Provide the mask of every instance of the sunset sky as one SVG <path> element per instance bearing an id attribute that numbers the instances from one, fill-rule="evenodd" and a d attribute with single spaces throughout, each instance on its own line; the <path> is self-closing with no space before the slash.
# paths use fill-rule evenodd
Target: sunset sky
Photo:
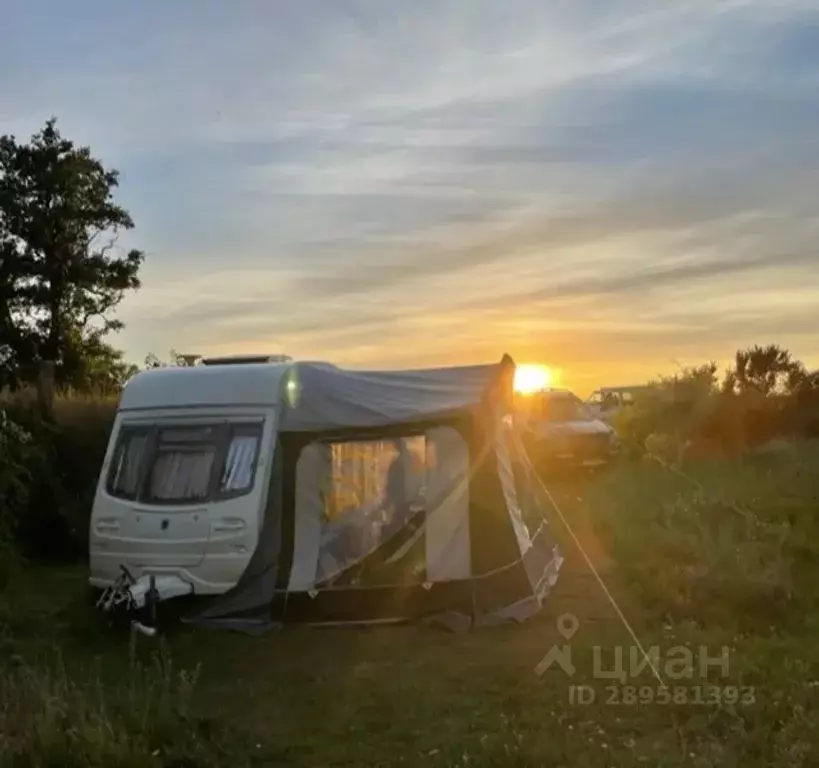
<path id="1" fill-rule="evenodd" d="M 135 218 L 136 229 L 119 242 L 147 250 L 142 291 L 124 301 L 119 315 L 128 326 L 114 341 L 135 361 L 153 352 L 279 352 L 351 366 L 400 367 L 491 361 L 508 352 L 521 361 L 541 361 L 562 370 L 562 383 L 585 393 L 598 384 L 628 384 L 710 358 L 723 363 L 739 345 L 780 342 L 811 365 L 819 365 L 819 14 L 815 0 L 648 0 L 411 0 L 384 2 L 236 0 L 93 0 L 5 0 L 0 36 L 0 130 L 24 140 L 54 113 L 61 131 L 122 172 L 119 198 Z"/>

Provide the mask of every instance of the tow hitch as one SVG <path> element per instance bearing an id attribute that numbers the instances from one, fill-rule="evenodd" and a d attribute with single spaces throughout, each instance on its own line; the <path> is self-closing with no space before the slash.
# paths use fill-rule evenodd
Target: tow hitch
<path id="1" fill-rule="evenodd" d="M 97 608 L 107 615 L 116 616 L 124 615 L 128 617 L 132 630 L 144 635 L 154 637 L 157 633 L 157 605 L 161 601 L 194 593 L 191 584 L 174 575 L 162 574 L 145 574 L 136 579 L 125 566 L 120 565 L 121 574 L 114 583 L 105 588 L 96 603 Z"/>
<path id="2" fill-rule="evenodd" d="M 104 589 L 96 603 L 96 607 L 106 612 L 110 612 L 118 608 L 122 608 L 128 612 L 138 609 L 138 605 L 131 589 L 136 583 L 135 579 L 123 564 L 120 568 L 122 572 L 115 582 Z"/>
<path id="3" fill-rule="evenodd" d="M 107 614 L 124 614 L 130 616 L 143 612 L 146 616 L 148 624 L 133 617 L 130 622 L 132 630 L 149 637 L 157 635 L 156 618 L 156 606 L 159 600 L 159 594 L 156 588 L 155 576 L 150 575 L 148 587 L 144 592 L 141 602 L 138 598 L 142 591 L 138 589 L 138 582 L 124 565 L 120 565 L 121 574 L 114 583 L 104 589 L 95 606 Z"/>

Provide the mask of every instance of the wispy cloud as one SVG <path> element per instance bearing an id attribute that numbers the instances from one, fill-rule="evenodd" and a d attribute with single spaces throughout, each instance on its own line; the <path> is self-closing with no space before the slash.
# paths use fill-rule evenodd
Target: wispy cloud
<path id="1" fill-rule="evenodd" d="M 28 134 L 53 112 L 68 133 L 123 170 L 122 196 L 139 224 L 131 239 L 150 253 L 142 292 L 125 303 L 123 341 L 134 356 L 176 345 L 226 349 L 273 348 L 354 363 L 410 364 L 497 356 L 503 351 L 548 358 L 585 376 L 620 363 L 639 371 L 692 350 L 707 356 L 730 354 L 730 347 L 768 334 L 810 350 L 817 318 L 809 302 L 795 309 L 774 297 L 803 294 L 816 280 L 817 189 L 819 177 L 819 14 L 810 0 L 708 0 L 545 3 L 528 0 L 509 5 L 481 0 L 397 4 L 317 0 L 284 5 L 259 1 L 114 4 L 88 0 L 66 9 L 54 0 L 19 1 L 0 35 L 0 130 Z M 34 43 L 47 55 L 30 57 Z"/>

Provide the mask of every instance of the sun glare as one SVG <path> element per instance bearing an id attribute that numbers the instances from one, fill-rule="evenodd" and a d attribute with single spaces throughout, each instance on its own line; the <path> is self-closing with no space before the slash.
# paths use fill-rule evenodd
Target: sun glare
<path id="1" fill-rule="evenodd" d="M 552 378 L 550 370 L 546 366 L 530 364 L 516 366 L 514 381 L 514 388 L 517 393 L 522 394 L 530 394 L 547 388 L 551 385 Z"/>

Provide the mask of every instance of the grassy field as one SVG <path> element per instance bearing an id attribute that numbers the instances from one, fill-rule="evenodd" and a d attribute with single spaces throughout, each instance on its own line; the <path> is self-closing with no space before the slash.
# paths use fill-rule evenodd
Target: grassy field
<path id="1" fill-rule="evenodd" d="M 103 631 L 85 605 L 83 568 L 23 570 L 0 602 L 0 765 L 39 766 L 173 767 L 266 765 L 571 766 L 814 766 L 819 759 L 819 590 L 819 449 L 808 444 L 795 455 L 685 468 L 686 477 L 651 462 L 633 463 L 587 478 L 552 484 L 560 511 L 551 522 L 568 558 L 562 577 L 540 616 L 526 624 L 456 635 L 421 626 L 353 630 L 293 628 L 260 639 L 208 631 L 178 631 L 160 644 L 144 637 L 134 641 Z M 657 648 L 656 666 L 665 689 L 648 668 L 632 669 L 629 661 L 642 662 L 633 637 L 587 564 L 589 558 L 644 649 Z M 555 664 L 539 677 L 534 670 L 552 645 L 571 645 L 572 676 Z M 701 647 L 714 659 L 727 649 L 727 667 L 699 668 Z M 567 613 L 578 620 L 576 632 L 566 641 L 556 619 Z M 617 654 L 622 654 L 624 679 L 600 676 L 612 672 Z"/>

